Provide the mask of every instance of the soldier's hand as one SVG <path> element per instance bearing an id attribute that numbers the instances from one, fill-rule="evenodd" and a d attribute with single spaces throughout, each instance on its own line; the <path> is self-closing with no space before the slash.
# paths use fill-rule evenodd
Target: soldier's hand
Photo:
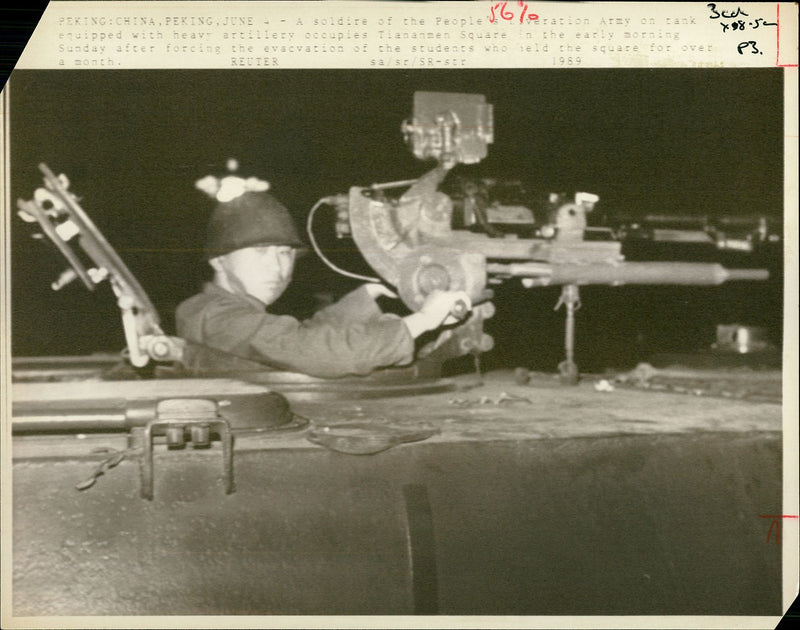
<path id="1" fill-rule="evenodd" d="M 415 313 L 404 318 L 411 333 L 415 338 L 423 333 L 437 328 L 443 325 L 454 324 L 461 320 L 472 308 L 471 301 L 466 292 L 460 291 L 435 291 L 427 296 L 419 312 Z"/>

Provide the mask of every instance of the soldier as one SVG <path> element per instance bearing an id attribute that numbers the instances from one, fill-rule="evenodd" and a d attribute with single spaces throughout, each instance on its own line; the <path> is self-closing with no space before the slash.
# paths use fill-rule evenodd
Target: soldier
<path id="1" fill-rule="evenodd" d="M 414 340 L 424 333 L 457 321 L 450 313 L 460 299 L 470 309 L 471 301 L 465 292 L 436 292 L 429 295 L 419 311 L 403 317 L 382 312 L 374 300 L 380 295 L 397 296 L 381 284 L 365 284 L 303 322 L 291 316 L 270 314 L 269 309 L 291 282 L 297 251 L 304 247 L 288 211 L 269 191 L 267 181 L 229 176 L 220 180 L 210 177 L 197 181 L 197 186 L 218 200 L 209 222 L 206 257 L 214 272 L 213 281 L 206 284 L 202 292 L 182 302 L 176 310 L 177 334 L 188 342 L 185 363 L 189 369 L 202 372 L 221 371 L 259 366 L 304 373 L 315 377 L 336 377 L 368 374 L 377 368 L 410 364 L 414 358 Z"/>

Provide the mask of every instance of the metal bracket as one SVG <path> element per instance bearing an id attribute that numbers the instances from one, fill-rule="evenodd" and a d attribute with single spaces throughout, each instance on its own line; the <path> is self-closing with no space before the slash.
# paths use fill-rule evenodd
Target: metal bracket
<path id="1" fill-rule="evenodd" d="M 233 438 L 229 423 L 218 415 L 216 403 L 212 400 L 194 399 L 168 399 L 160 402 L 157 409 L 157 419 L 148 422 L 144 429 L 144 438 L 143 451 L 140 460 L 141 487 L 140 492 L 142 498 L 152 500 L 154 495 L 154 437 L 164 435 L 168 449 L 174 450 L 185 448 L 187 441 L 195 448 L 205 448 L 210 446 L 214 435 L 218 436 L 222 446 L 223 472 L 223 482 L 226 494 L 234 493 L 233 464 Z"/>
<path id="2" fill-rule="evenodd" d="M 69 179 L 62 174 L 57 177 L 44 163 L 38 166 L 44 175 L 45 188 L 36 189 L 33 200 L 17 202 L 20 217 L 27 222 L 38 222 L 44 233 L 54 244 L 71 265 L 50 286 L 56 291 L 79 277 L 88 290 L 92 290 L 107 278 L 118 301 L 130 363 L 137 368 L 142 368 L 152 360 L 162 362 L 181 361 L 185 342 L 181 339 L 165 335 L 160 325 L 158 313 L 141 285 L 79 204 L 78 199 L 69 189 Z M 78 254 L 80 250 L 91 259 L 95 266 L 87 268 Z"/>

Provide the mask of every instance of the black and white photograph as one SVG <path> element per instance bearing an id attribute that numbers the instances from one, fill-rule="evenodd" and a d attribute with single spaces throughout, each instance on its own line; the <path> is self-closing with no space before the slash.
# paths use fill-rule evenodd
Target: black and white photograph
<path id="1" fill-rule="evenodd" d="M 676 68 L 252 69 L 16 69 L 4 88 L 7 136 L 9 280 L 12 507 L 3 536 L 11 539 L 10 603 L 15 618 L 109 617 L 246 616 L 320 618 L 357 615 L 356 628 L 372 617 L 468 627 L 471 619 L 591 616 L 780 618 L 784 610 L 785 538 L 798 532 L 784 506 L 784 123 L 785 71 L 780 68 Z"/>

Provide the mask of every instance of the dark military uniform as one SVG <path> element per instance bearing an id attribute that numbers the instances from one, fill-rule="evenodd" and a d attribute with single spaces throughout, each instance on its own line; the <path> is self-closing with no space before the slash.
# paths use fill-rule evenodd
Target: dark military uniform
<path id="1" fill-rule="evenodd" d="M 268 313 L 262 303 L 252 297 L 235 295 L 209 282 L 203 291 L 180 304 L 176 313 L 177 333 L 191 345 L 210 348 L 218 352 L 194 352 L 191 367 L 199 371 L 211 371 L 227 362 L 222 358 L 226 355 L 280 369 L 326 378 L 368 374 L 377 368 L 408 364 L 414 359 L 414 341 L 405 324 L 399 316 L 382 313 L 373 299 L 363 287 L 348 294 L 336 303 L 321 310 L 308 320 L 302 322 L 290 316 L 281 316 Z"/>

